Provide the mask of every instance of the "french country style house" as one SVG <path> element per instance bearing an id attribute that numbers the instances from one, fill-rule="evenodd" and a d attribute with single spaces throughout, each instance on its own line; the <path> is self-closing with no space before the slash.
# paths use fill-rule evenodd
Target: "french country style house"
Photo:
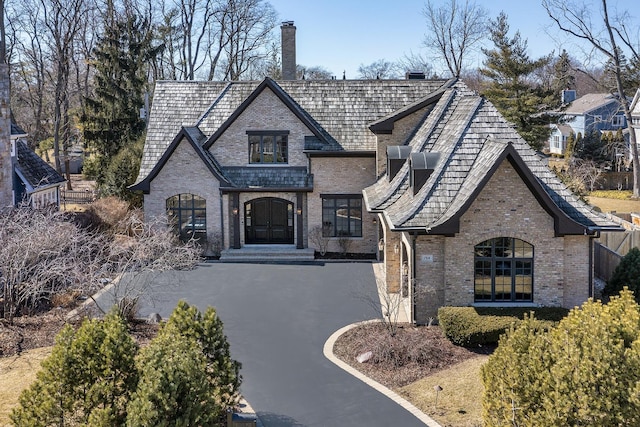
<path id="1" fill-rule="evenodd" d="M 488 101 L 476 94 L 460 80 L 429 80 L 413 75 L 407 80 L 264 80 L 257 82 L 157 82 L 155 90 L 139 177 L 132 189 L 144 192 L 144 212 L 148 218 L 168 215 L 183 238 L 195 237 L 222 249 L 222 259 L 255 248 L 283 248 L 312 257 L 315 250 L 371 254 L 383 262 L 388 291 L 402 296 L 415 322 L 423 323 L 436 316 L 439 306 L 502 305 L 575 307 L 592 295 L 592 264 L 593 240 L 601 231 L 617 227 L 583 203 L 566 188 Z"/>

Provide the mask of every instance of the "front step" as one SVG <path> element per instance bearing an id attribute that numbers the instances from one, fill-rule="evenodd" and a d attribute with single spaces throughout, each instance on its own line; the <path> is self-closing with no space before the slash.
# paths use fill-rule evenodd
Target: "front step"
<path id="1" fill-rule="evenodd" d="M 221 252 L 220 261 L 225 262 L 305 262 L 314 261 L 314 248 L 297 249 L 294 245 L 246 245 L 239 249 L 226 249 Z"/>

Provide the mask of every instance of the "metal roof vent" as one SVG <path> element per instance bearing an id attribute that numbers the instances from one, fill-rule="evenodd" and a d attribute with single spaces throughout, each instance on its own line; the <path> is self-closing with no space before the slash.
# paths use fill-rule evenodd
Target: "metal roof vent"
<path id="1" fill-rule="evenodd" d="M 393 180 L 404 164 L 409 157 L 411 151 L 411 147 L 406 145 L 401 146 L 387 146 L 387 174 L 389 181 Z"/>
<path id="2" fill-rule="evenodd" d="M 440 158 L 440 153 L 434 152 L 422 152 L 418 153 L 412 153 L 410 156 L 410 169 L 411 167 L 410 183 L 413 190 L 413 195 L 417 194 L 424 185 L 434 170 Z"/>

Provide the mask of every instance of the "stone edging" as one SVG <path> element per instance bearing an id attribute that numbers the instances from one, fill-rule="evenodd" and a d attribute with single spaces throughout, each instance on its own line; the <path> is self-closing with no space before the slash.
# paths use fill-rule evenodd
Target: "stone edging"
<path id="1" fill-rule="evenodd" d="M 443 427 L 411 403 L 393 391 L 363 374 L 346 363 L 336 357 L 333 352 L 334 345 L 337 339 L 343 334 L 349 330 L 361 325 L 374 322 L 380 322 L 376 319 L 357 323 L 346 326 L 333 333 L 324 344 L 323 351 L 324 356 L 336 365 L 348 373 L 354 376 L 400 405 L 411 413 L 426 425 L 430 427 Z"/>

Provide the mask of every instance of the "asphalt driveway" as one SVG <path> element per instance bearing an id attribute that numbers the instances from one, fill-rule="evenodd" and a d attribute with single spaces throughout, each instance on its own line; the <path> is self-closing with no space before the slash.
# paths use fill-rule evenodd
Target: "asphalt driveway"
<path id="1" fill-rule="evenodd" d="M 371 263 L 327 263 L 323 265 L 300 265 L 208 263 L 188 272 L 180 273 L 179 280 L 173 274 L 168 281 L 174 285 L 164 285 L 154 308 L 144 307 L 140 314 L 146 315 L 154 310 L 166 319 L 180 298 L 204 310 L 208 306 L 214 306 L 223 321 L 233 357 L 242 363 L 242 393 L 256 411 L 265 426 L 414 426 L 425 425 L 406 410 L 388 398 L 342 370 L 325 358 L 322 351 L 324 343 L 331 334 L 345 325 L 375 317 L 376 313 L 370 302 L 376 300 L 375 280 Z"/>

